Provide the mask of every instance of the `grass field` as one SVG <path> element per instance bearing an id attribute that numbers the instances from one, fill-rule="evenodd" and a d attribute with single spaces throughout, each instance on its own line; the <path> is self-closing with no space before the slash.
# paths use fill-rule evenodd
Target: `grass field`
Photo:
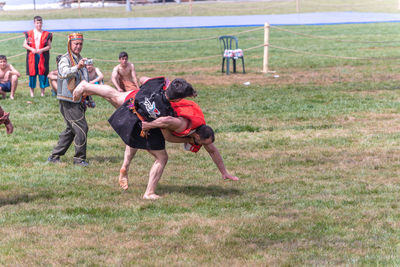
<path id="1" fill-rule="evenodd" d="M 132 12 L 127 12 L 125 6 L 104 8 L 90 8 L 50 10 L 27 10 L 23 12 L 19 11 L 4 11 L 1 13 L 0 20 L 31 20 L 35 14 L 39 14 L 46 19 L 51 19 L 89 17 L 157 17 L 180 16 L 215 16 L 238 15 L 278 14 L 313 12 L 351 11 L 370 12 L 387 12 L 391 13 L 398 12 L 398 0 L 367 0 L 363 1 L 359 0 L 300 0 L 297 11 L 295 0 L 259 1 L 255 1 L 237 2 L 199 1 L 179 4 L 175 3 L 144 5 L 132 5 Z"/>
<path id="2" fill-rule="evenodd" d="M 113 111 L 112 105 L 95 96 L 97 107 L 88 111 L 88 169 L 72 166 L 73 146 L 63 159 L 61 165 L 47 165 L 46 160 L 64 127 L 57 101 L 50 96 L 30 98 L 25 75 L 21 78 L 15 101 L 1 99 L 0 104 L 10 115 L 16 131 L 9 136 L 0 127 L 0 167 L 0 265 L 9 266 L 295 266 L 398 266 L 400 262 L 400 210 L 398 193 L 400 189 L 400 142 L 399 41 L 400 28 L 394 23 L 322 26 L 295 26 L 282 29 L 322 37 L 318 39 L 271 29 L 270 45 L 332 56 L 366 58 L 370 59 L 347 59 L 318 56 L 270 48 L 270 69 L 276 73 L 262 74 L 262 48 L 245 51 L 246 74 L 223 75 L 220 71 L 220 58 L 182 62 L 154 63 L 150 61 L 183 59 L 219 55 L 217 39 L 194 42 L 167 44 L 128 44 L 85 41 L 83 55 L 98 59 L 95 63 L 105 73 L 107 84 L 114 63 L 99 60 L 115 60 L 120 50 L 127 50 L 136 66 L 138 75 L 182 77 L 192 82 L 200 94 L 196 100 L 203 109 L 207 122 L 217 132 L 216 143 L 230 172 L 240 178 L 239 182 L 223 181 L 208 155 L 203 150 L 196 154 L 184 152 L 180 145 L 168 144 L 169 161 L 157 191 L 163 198 L 157 201 L 142 201 L 152 160 L 146 152 L 138 153 L 130 170 L 130 189 L 122 193 L 117 183 L 119 167 L 122 163 L 124 146 L 106 121 Z M 133 41 L 183 40 L 237 33 L 250 28 L 222 29 L 189 29 L 137 31 L 85 32 L 85 38 Z M 263 30 L 238 35 L 243 50 L 263 43 Z M 10 56 L 22 53 L 22 38 L 0 43 L 0 52 Z M 65 52 L 65 36 L 58 34 L 54 37 L 52 61 L 57 53 Z M 22 74 L 25 66 L 23 55 L 9 60 Z M 0 40 L 13 37 L 19 34 L 1 34 Z M 251 86 L 242 85 L 250 80 Z M 389 1 L 381 1 L 383 7 Z"/>

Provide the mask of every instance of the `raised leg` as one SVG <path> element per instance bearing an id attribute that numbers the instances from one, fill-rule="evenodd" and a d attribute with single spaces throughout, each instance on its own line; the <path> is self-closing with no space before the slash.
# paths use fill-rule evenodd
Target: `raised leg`
<path id="1" fill-rule="evenodd" d="M 83 81 L 74 89 L 73 94 L 73 98 L 75 101 L 79 100 L 82 95 L 97 95 L 102 97 L 108 101 L 110 103 L 116 108 L 117 108 L 123 104 L 126 97 L 129 93 L 130 92 L 119 92 L 113 88 L 107 85 L 105 85 L 91 84 L 86 81 Z"/>

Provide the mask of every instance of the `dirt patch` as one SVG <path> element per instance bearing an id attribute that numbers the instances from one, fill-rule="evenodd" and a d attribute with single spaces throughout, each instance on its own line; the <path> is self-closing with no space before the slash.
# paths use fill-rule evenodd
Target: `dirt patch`
<path id="1" fill-rule="evenodd" d="M 200 84 L 210 86 L 224 86 L 249 82 L 253 85 L 259 85 L 274 84 L 278 85 L 293 84 L 305 84 L 328 85 L 336 83 L 359 82 L 381 82 L 391 80 L 400 80 L 400 72 L 394 69 L 387 71 L 386 67 L 378 65 L 373 68 L 369 65 L 355 66 L 344 66 L 320 68 L 316 69 L 280 68 L 270 68 L 276 72 L 262 73 L 262 65 L 258 68 L 252 67 L 246 67 L 246 74 L 243 74 L 240 69 L 235 73 L 228 75 L 222 73 L 219 66 L 208 67 L 202 66 L 197 66 L 194 64 L 189 71 L 182 71 L 188 66 L 172 65 L 167 67 L 159 65 L 147 65 L 144 67 L 146 76 L 158 76 L 162 73 L 170 78 L 182 77 L 194 84 Z"/>

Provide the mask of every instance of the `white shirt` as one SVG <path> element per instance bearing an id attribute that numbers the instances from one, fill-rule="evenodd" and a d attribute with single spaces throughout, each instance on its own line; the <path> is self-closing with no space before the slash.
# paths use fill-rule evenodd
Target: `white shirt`
<path id="1" fill-rule="evenodd" d="M 36 49 L 39 49 L 40 43 L 42 32 L 40 32 L 36 29 L 34 29 L 34 37 L 35 45 Z"/>

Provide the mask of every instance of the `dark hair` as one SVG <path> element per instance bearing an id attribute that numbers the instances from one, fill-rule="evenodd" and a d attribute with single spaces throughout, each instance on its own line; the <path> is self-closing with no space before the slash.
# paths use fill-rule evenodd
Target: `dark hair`
<path id="1" fill-rule="evenodd" d="M 169 99 L 172 100 L 188 97 L 195 96 L 197 96 L 197 92 L 193 89 L 192 85 L 185 80 L 180 78 L 177 78 L 172 81 L 168 87 L 166 91 L 166 94 Z"/>
<path id="2" fill-rule="evenodd" d="M 6 60 L 7 62 L 7 59 L 5 55 L 0 55 L 0 60 Z"/>
<path id="3" fill-rule="evenodd" d="M 127 57 L 128 59 L 128 53 L 124 51 L 122 51 L 121 53 L 120 51 L 119 58 L 120 59 L 124 57 Z"/>
<path id="4" fill-rule="evenodd" d="M 56 63 L 58 64 L 60 62 L 62 55 L 58 55 L 56 58 Z"/>
<path id="5" fill-rule="evenodd" d="M 42 17 L 40 16 L 35 16 L 34 19 L 34 21 L 43 21 Z"/>
<path id="6" fill-rule="evenodd" d="M 215 141 L 215 137 L 213 129 L 210 126 L 206 125 L 202 125 L 197 128 L 196 128 L 195 132 L 199 135 L 201 140 L 203 140 L 207 139 L 211 137 L 213 142 Z"/>

